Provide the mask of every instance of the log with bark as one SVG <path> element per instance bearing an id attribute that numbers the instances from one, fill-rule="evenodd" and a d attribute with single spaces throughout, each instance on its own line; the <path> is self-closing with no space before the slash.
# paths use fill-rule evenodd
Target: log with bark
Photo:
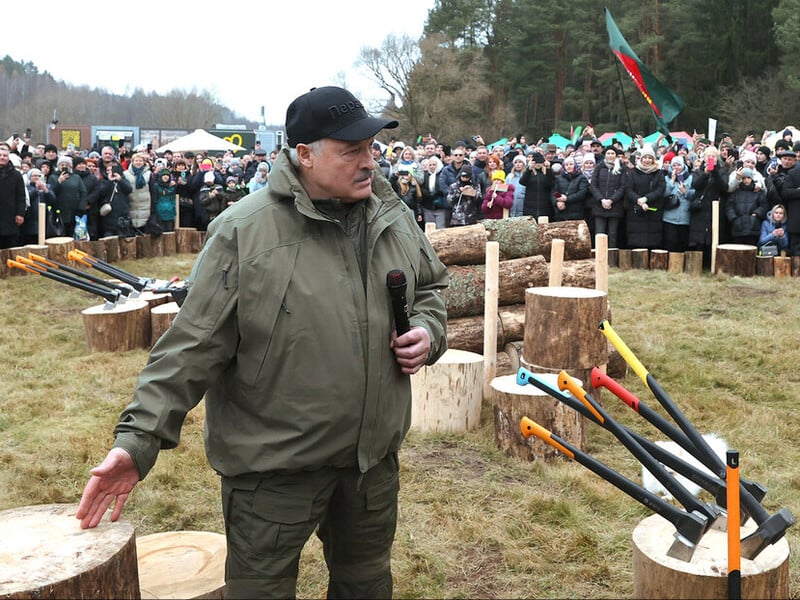
<path id="1" fill-rule="evenodd" d="M 537 223 L 533 217 L 516 217 L 507 219 L 485 220 L 473 225 L 433 230 L 429 236 L 432 245 L 439 259 L 446 265 L 476 265 L 485 263 L 485 245 L 487 241 L 498 241 L 501 261 L 525 257 L 541 255 L 548 261 L 553 239 L 564 239 L 565 247 L 564 260 L 577 260 L 591 258 L 591 237 L 588 227 L 584 221 L 567 221 L 551 223 Z"/>
<path id="2" fill-rule="evenodd" d="M 485 267 L 480 265 L 457 265 L 449 267 L 450 285 L 442 293 L 446 303 L 449 319 L 468 316 L 482 315 L 484 310 Z M 541 255 L 501 261 L 499 265 L 499 290 L 498 305 L 525 304 L 525 292 L 526 288 L 547 286 L 549 278 L 549 265 Z M 565 261 L 562 265 L 563 273 L 562 284 L 566 287 L 578 287 L 594 289 L 595 283 L 595 261 L 591 259 Z"/>

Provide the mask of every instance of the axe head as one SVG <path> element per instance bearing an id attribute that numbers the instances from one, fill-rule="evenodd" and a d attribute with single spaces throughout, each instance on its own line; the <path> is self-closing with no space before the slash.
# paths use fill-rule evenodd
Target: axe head
<path id="1" fill-rule="evenodd" d="M 776 542 L 782 538 L 788 528 L 796 523 L 796 519 L 792 513 L 787 508 L 783 508 L 760 524 L 756 531 L 741 540 L 741 555 L 745 558 L 752 560 L 756 558 L 766 547 Z"/>
<path id="2" fill-rule="evenodd" d="M 697 511 L 693 511 L 682 516 L 674 523 L 676 528 L 675 539 L 673 543 L 667 552 L 667 555 L 673 558 L 690 563 L 697 545 L 704 534 L 707 528 L 708 521 L 706 516 Z"/>

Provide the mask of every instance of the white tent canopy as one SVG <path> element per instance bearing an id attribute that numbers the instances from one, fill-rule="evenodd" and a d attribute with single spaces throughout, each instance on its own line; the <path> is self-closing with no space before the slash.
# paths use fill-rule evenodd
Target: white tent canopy
<path id="1" fill-rule="evenodd" d="M 190 151 L 194 152 L 207 151 L 224 151 L 229 150 L 233 152 L 243 151 L 245 148 L 218 137 L 202 129 L 197 129 L 193 132 L 156 149 L 156 152 L 161 153 L 168 151 L 177 152 L 185 152 Z"/>

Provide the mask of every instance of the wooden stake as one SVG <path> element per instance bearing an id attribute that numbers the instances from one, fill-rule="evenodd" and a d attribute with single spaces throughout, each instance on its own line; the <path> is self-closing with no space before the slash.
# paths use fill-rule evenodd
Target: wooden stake
<path id="1" fill-rule="evenodd" d="M 46 203 L 40 202 L 38 208 L 38 245 L 45 245 L 46 233 Z"/>
<path id="2" fill-rule="evenodd" d="M 490 399 L 492 395 L 491 382 L 495 375 L 496 370 L 497 346 L 497 321 L 499 290 L 499 243 L 491 241 L 486 243 L 486 254 L 484 320 L 484 384 L 483 389 L 485 398 Z"/>
<path id="3" fill-rule="evenodd" d="M 720 202 L 717 200 L 712 201 L 712 237 L 711 260 L 710 270 L 712 274 L 716 273 L 716 261 L 717 247 L 719 244 L 719 218 Z"/>
<path id="4" fill-rule="evenodd" d="M 595 237 L 595 259 L 596 263 L 595 270 L 595 289 L 608 293 L 608 271 L 609 267 L 608 244 L 608 234 L 597 234 Z"/>
<path id="5" fill-rule="evenodd" d="M 563 277 L 563 270 L 564 252 L 565 244 L 564 240 L 558 239 L 552 240 L 551 257 L 549 272 L 549 287 L 559 287 L 562 285 Z"/>

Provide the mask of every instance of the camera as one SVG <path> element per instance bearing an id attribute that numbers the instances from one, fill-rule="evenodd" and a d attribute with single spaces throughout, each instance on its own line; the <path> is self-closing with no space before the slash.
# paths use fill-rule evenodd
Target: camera
<path id="1" fill-rule="evenodd" d="M 743 161 L 741 160 L 737 160 L 735 163 L 735 168 L 738 169 L 743 167 Z"/>

